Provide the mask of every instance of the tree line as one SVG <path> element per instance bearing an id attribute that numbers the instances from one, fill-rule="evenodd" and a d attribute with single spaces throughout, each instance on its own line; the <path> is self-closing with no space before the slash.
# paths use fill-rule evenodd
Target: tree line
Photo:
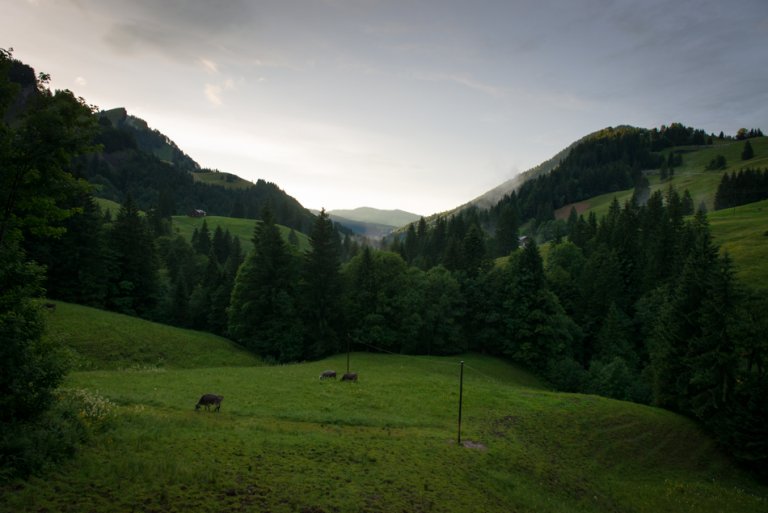
<path id="1" fill-rule="evenodd" d="M 768 198 L 768 170 L 764 169 L 762 170 L 750 168 L 746 168 L 737 172 L 729 173 L 725 173 L 722 177 L 716 193 L 714 205 L 715 210 L 730 208 L 763 200 Z"/>

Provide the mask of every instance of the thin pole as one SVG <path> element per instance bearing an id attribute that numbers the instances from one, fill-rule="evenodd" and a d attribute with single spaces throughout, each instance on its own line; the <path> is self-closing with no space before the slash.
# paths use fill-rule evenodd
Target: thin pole
<path id="1" fill-rule="evenodd" d="M 460 366 L 460 388 L 459 401 L 458 424 L 458 445 L 461 445 L 461 430 L 462 410 L 463 388 L 463 377 L 464 361 L 461 361 Z"/>
<path id="2" fill-rule="evenodd" d="M 346 371 L 348 375 L 350 372 L 350 347 L 351 341 L 350 343 L 350 338 L 348 335 L 347 354 L 347 369 Z"/>

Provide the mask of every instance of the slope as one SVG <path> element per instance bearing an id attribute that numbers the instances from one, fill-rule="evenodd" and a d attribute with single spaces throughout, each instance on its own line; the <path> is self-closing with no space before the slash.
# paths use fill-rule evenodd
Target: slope
<path id="1" fill-rule="evenodd" d="M 252 249 L 253 245 L 252 239 L 257 221 L 250 219 L 246 219 L 217 216 L 196 217 L 182 216 L 172 216 L 172 222 L 173 230 L 191 242 L 193 230 L 201 228 L 204 220 L 211 234 L 219 227 L 223 230 L 229 230 L 230 234 L 239 238 L 242 248 L 246 253 Z M 306 251 L 311 247 L 308 236 L 300 232 L 296 232 L 298 242 L 297 251 L 302 252 Z M 285 241 L 289 242 L 290 227 L 278 225 Z"/>
<path id="2" fill-rule="evenodd" d="M 269 205 L 277 221 L 301 231 L 308 231 L 314 219 L 311 213 L 275 184 L 260 179 L 253 183 L 231 174 L 203 168 L 175 144 L 168 136 L 150 127 L 146 121 L 131 115 L 122 107 L 98 113 L 100 131 L 94 142 L 101 145 L 101 151 L 78 162 L 77 173 L 96 186 L 96 194 L 100 197 L 120 202 L 129 194 L 142 210 L 156 209 L 163 215 L 183 214 L 193 209 L 202 209 L 211 214 L 253 219 L 260 218 L 263 208 Z"/>
<path id="3" fill-rule="evenodd" d="M 740 280 L 753 286 L 764 288 L 768 282 L 768 268 L 764 265 L 768 258 L 768 239 L 765 235 L 768 218 L 765 201 L 720 211 L 713 211 L 715 195 L 722 176 L 726 173 L 733 173 L 745 167 L 768 168 L 768 136 L 749 139 L 755 151 L 755 157 L 747 161 L 741 160 L 740 156 L 745 141 L 716 141 L 712 147 L 675 147 L 667 149 L 662 154 L 666 157 L 671 151 L 683 155 L 683 164 L 675 169 L 674 175 L 670 180 L 660 181 L 658 170 L 652 170 L 648 175 L 651 191 L 666 191 L 670 186 L 682 193 L 685 189 L 690 192 L 696 209 L 702 205 L 707 209 L 713 237 L 716 243 L 729 252 L 734 261 L 737 276 Z M 592 212 L 599 218 L 607 213 L 609 207 L 614 198 L 621 204 L 631 199 L 634 189 L 626 189 L 621 191 L 600 195 L 578 203 L 564 206 L 555 213 L 557 219 L 566 219 L 572 207 L 585 216 Z M 707 164 L 719 155 L 726 157 L 727 167 L 721 170 L 706 170 Z"/>
<path id="4" fill-rule="evenodd" d="M 74 373 L 66 386 L 98 391 L 113 404 L 110 428 L 67 465 L 46 475 L 0 489 L 5 498 L 0 511 L 184 511 L 363 512 L 386 511 L 498 512 L 629 511 L 635 512 L 710 511 L 751 512 L 765 509 L 768 491 L 732 467 L 692 422 L 662 410 L 590 396 L 550 392 L 524 371 L 495 359 L 465 354 L 463 447 L 457 446 L 458 358 L 415 358 L 357 353 L 351 355 L 352 368 L 362 376 L 357 384 L 317 380 L 318 373 L 327 368 L 344 369 L 345 357 L 288 366 L 167 370 L 163 372 L 96 371 Z M 221 413 L 194 412 L 192 407 L 201 392 L 215 392 L 225 396 Z"/>
<path id="5" fill-rule="evenodd" d="M 182 329 L 152 322 L 129 316 L 63 302 L 56 302 L 56 307 L 48 316 L 48 336 L 57 340 L 70 350 L 75 369 L 139 369 L 194 368 L 217 366 L 229 366 L 260 365 L 260 360 L 228 340 L 208 333 Z"/>

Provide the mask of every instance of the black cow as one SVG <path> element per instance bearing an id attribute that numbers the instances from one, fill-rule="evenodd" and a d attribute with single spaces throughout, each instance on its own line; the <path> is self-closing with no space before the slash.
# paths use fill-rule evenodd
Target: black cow
<path id="1" fill-rule="evenodd" d="M 345 373 L 341 379 L 341 381 L 348 381 L 357 382 L 358 378 L 358 374 L 356 373 Z"/>
<path id="2" fill-rule="evenodd" d="M 332 370 L 326 370 L 320 374 L 319 379 L 324 379 L 331 378 L 336 379 L 337 375 L 336 371 Z"/>
<path id="3" fill-rule="evenodd" d="M 205 406 L 206 410 L 210 411 L 210 406 L 215 405 L 214 411 L 219 412 L 223 398 L 223 396 L 212 394 L 204 394 L 200 399 L 196 405 L 195 410 L 199 410 L 201 406 Z"/>

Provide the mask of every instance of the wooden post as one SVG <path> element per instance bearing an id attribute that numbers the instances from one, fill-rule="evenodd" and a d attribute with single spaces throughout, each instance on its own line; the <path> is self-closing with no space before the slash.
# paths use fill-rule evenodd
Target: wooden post
<path id="1" fill-rule="evenodd" d="M 346 373 L 349 374 L 350 372 L 350 346 L 351 344 L 349 335 L 348 334 L 347 355 L 347 366 Z"/>
<path id="2" fill-rule="evenodd" d="M 463 377 L 464 361 L 460 361 L 460 386 L 459 401 L 458 424 L 458 445 L 461 445 L 461 430 L 462 410 L 463 388 Z"/>

